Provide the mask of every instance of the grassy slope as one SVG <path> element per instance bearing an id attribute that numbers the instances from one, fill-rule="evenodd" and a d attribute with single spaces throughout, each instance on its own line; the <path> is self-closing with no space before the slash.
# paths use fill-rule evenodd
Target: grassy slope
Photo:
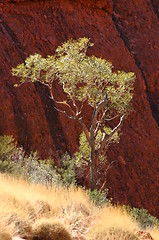
<path id="1" fill-rule="evenodd" d="M 100 209 L 92 205 L 85 191 L 80 188 L 73 188 L 65 189 L 60 187 L 47 189 L 45 186 L 32 184 L 19 179 L 12 178 L 8 176 L 0 174 L 0 240 L 7 240 L 11 239 L 11 236 L 16 236 L 18 235 L 24 238 L 36 240 L 45 240 L 44 232 L 47 236 L 50 234 L 50 240 L 55 239 L 67 239 L 65 240 L 73 239 L 104 240 L 113 239 L 124 240 L 138 239 L 134 233 L 140 230 L 136 223 L 135 223 L 125 214 L 121 212 L 120 208 L 104 207 Z M 159 232 L 153 229 L 152 234 L 155 240 L 159 239 Z M 56 237 L 53 238 L 53 232 L 56 232 Z M 6 237 L 4 235 L 6 231 Z"/>

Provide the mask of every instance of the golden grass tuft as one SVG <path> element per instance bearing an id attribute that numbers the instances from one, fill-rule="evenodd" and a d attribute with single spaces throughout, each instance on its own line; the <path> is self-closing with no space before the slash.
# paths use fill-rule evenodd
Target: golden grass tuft
<path id="1" fill-rule="evenodd" d="M 63 224 L 57 221 L 58 220 L 50 219 L 40 219 L 38 222 L 37 220 L 33 226 L 33 240 L 46 240 L 44 239 L 51 240 L 71 240 L 72 238 L 70 234 L 66 229 Z"/>
<path id="2" fill-rule="evenodd" d="M 111 207 L 107 208 L 103 208 L 97 212 L 96 216 L 94 216 L 94 222 L 88 233 L 87 238 L 89 240 L 137 240 L 138 238 L 135 234 L 135 230 L 139 228 L 138 227 L 134 222 L 132 222 L 131 218 L 118 207 L 116 208 Z"/>
<path id="3" fill-rule="evenodd" d="M 149 231 L 151 235 L 154 240 L 159 240 L 159 229 L 155 228 L 154 229 L 150 229 Z"/>
<path id="4" fill-rule="evenodd" d="M 8 232 L 4 226 L 3 227 L 1 223 L 0 226 L 0 240 L 12 240 L 12 238 L 10 234 L 9 232 L 8 234 Z"/>
<path id="5" fill-rule="evenodd" d="M 105 240 L 139 240 L 139 238 L 135 235 L 136 234 L 129 231 L 125 231 L 121 229 L 117 229 L 113 228 L 114 229 L 109 229 L 102 231 L 96 232 L 96 234 L 91 236 L 91 237 L 86 238 L 89 240 L 102 240 L 100 239 Z"/>

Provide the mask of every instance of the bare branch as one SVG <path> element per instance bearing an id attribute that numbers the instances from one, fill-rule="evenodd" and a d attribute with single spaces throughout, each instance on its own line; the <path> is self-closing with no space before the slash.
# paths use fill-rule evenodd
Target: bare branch
<path id="1" fill-rule="evenodd" d="M 76 119 L 75 116 L 69 116 L 66 112 L 66 111 L 61 110 L 56 107 L 53 107 L 59 112 L 65 114 L 67 118 L 74 119 L 75 120 Z"/>
<path id="2" fill-rule="evenodd" d="M 35 81 L 40 83 L 48 87 L 49 87 L 49 84 L 42 81 L 40 80 L 42 79 L 36 79 Z"/>
<path id="3" fill-rule="evenodd" d="M 115 127 L 114 128 L 110 134 L 109 135 L 105 133 L 105 135 L 103 135 L 103 137 L 101 141 L 98 149 L 96 153 L 96 154 L 98 157 L 101 153 L 104 147 L 106 151 L 106 148 L 108 148 L 108 142 L 109 140 L 116 131 L 120 128 L 123 121 L 125 115 L 122 115 L 120 118 L 120 120 L 117 126 Z M 105 138 L 108 137 L 108 139 Z"/>
<path id="4" fill-rule="evenodd" d="M 109 138 L 112 137 L 113 134 L 118 130 L 122 123 L 125 115 L 123 114 L 120 118 L 120 120 L 117 126 L 115 127 L 114 128 L 110 134 L 108 136 Z M 107 139 L 107 141 L 108 141 L 108 140 Z"/>
<path id="5" fill-rule="evenodd" d="M 92 123 L 91 128 L 92 134 L 95 130 L 95 126 L 97 121 L 97 117 L 99 112 L 106 104 L 106 100 L 104 99 L 103 101 L 99 103 L 97 107 L 95 107 L 92 118 Z"/>
<path id="6" fill-rule="evenodd" d="M 76 115 L 78 115 L 79 110 L 75 102 L 75 98 L 74 100 L 69 92 L 68 93 L 68 94 L 72 102 L 74 107 L 75 107 L 76 111 Z M 63 91 L 65 87 L 64 83 L 63 82 Z M 64 92 L 65 92 L 65 91 L 64 90 Z"/>
<path id="7" fill-rule="evenodd" d="M 79 110 L 76 104 L 74 99 L 72 99 L 73 105 L 75 107 L 76 111 L 76 115 L 78 115 L 79 111 Z"/>
<path id="8" fill-rule="evenodd" d="M 108 171 L 112 166 L 113 164 L 114 163 L 117 161 L 113 161 L 107 166 L 106 171 L 107 173 Z"/>
<path id="9" fill-rule="evenodd" d="M 81 105 L 80 110 L 78 114 L 79 116 L 81 114 L 84 106 L 84 102 L 87 100 L 83 100 Z"/>
<path id="10" fill-rule="evenodd" d="M 14 87 L 19 87 L 25 83 L 27 82 L 22 82 L 19 84 L 14 84 Z"/>
<path id="11" fill-rule="evenodd" d="M 103 113 L 99 121 L 97 122 L 97 126 L 95 130 L 94 134 L 95 138 L 101 125 L 105 119 L 104 120 L 107 110 L 107 108 Z"/>
<path id="12" fill-rule="evenodd" d="M 27 80 L 27 81 L 22 82 L 18 84 L 14 84 L 14 87 L 19 87 L 24 84 L 26 83 L 33 82 L 31 80 Z M 29 79 L 30 79 L 30 78 L 29 77 Z"/>
<path id="13" fill-rule="evenodd" d="M 72 108 L 71 107 L 66 101 L 58 101 L 54 98 L 52 90 L 52 86 L 49 86 L 50 93 L 51 97 L 51 99 L 55 101 L 56 105 L 57 104 L 63 105 L 69 109 L 70 109 L 70 110 L 72 114 L 72 118 L 71 116 L 72 119 L 76 119 L 76 115 Z M 66 111 L 61 110 L 57 108 L 59 112 L 65 113 L 66 116 L 70 116 L 66 113 Z M 73 117 L 74 115 L 74 118 Z"/>
<path id="14" fill-rule="evenodd" d="M 111 121 L 117 118 L 118 117 L 120 116 L 118 115 L 117 115 L 113 117 L 108 119 L 106 118 L 103 120 L 107 121 Z"/>
<path id="15" fill-rule="evenodd" d="M 106 182 L 106 178 L 108 174 L 108 172 L 109 170 L 116 161 L 112 161 L 107 167 L 105 171 L 105 180 L 100 188 L 100 191 L 104 191 L 102 190 L 105 189 Z M 103 178 L 102 179 L 103 181 Z"/>

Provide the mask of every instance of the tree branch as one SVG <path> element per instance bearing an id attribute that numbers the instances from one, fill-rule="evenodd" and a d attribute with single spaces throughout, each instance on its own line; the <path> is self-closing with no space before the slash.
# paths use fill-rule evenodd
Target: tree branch
<path id="1" fill-rule="evenodd" d="M 82 112 L 85 100 L 83 100 L 81 105 L 80 110 L 78 114 L 79 116 Z"/>
<path id="2" fill-rule="evenodd" d="M 89 144 L 90 146 L 90 137 L 88 129 L 82 118 L 78 118 L 77 120 L 80 124 L 84 132 L 86 137 Z"/>
<path id="3" fill-rule="evenodd" d="M 112 135 L 119 129 L 119 126 L 120 128 L 123 121 L 125 115 L 123 114 L 120 118 L 120 120 L 117 126 L 115 127 L 114 128 L 110 134 L 108 136 L 109 138 L 113 136 Z M 107 141 L 108 143 L 108 140 Z"/>
<path id="4" fill-rule="evenodd" d="M 63 113 L 68 117 L 74 119 L 76 119 L 76 114 L 75 113 L 69 104 L 65 101 L 58 101 L 54 98 L 52 90 L 52 86 L 49 86 L 49 87 L 51 98 L 54 102 L 55 101 L 56 104 L 64 105 L 65 107 L 69 108 L 70 112 L 71 110 L 72 116 L 70 116 L 65 112 L 67 111 L 64 111 L 58 108 L 54 108 L 57 110 L 62 113 Z"/>
<path id="5" fill-rule="evenodd" d="M 94 136 L 94 133 L 97 120 L 97 116 L 100 110 L 105 106 L 106 102 L 105 98 L 100 104 L 99 102 L 99 105 L 94 109 L 92 117 L 92 124 L 90 129 L 90 133 L 91 131 Z"/>
<path id="6" fill-rule="evenodd" d="M 90 139 L 91 155 L 91 159 L 93 162 L 90 163 L 93 164 L 93 167 L 96 168 L 98 164 L 99 158 L 99 154 L 97 154 L 97 152 L 95 148 L 95 128 L 97 120 L 98 113 L 99 113 L 102 108 L 106 105 L 107 99 L 106 97 L 102 102 L 99 103 L 97 107 L 96 106 L 93 112 L 92 119 L 92 124 L 90 128 Z M 93 161 L 95 160 L 95 162 Z"/>
<path id="7" fill-rule="evenodd" d="M 120 116 L 118 115 L 117 115 L 113 117 L 108 119 L 106 118 L 103 120 L 107 121 L 111 121 L 117 118 L 118 117 Z"/>
<path id="8" fill-rule="evenodd" d="M 79 115 L 79 110 L 76 104 L 74 99 L 72 99 L 73 105 L 75 107 L 76 111 L 76 115 Z"/>
<path id="9" fill-rule="evenodd" d="M 53 107 L 59 112 L 65 114 L 67 118 L 72 119 L 76 120 L 75 119 L 77 118 L 74 116 L 69 116 L 66 112 L 66 111 L 61 110 L 56 107 Z"/>
<path id="10" fill-rule="evenodd" d="M 95 130 L 94 134 L 95 138 L 101 125 L 105 119 L 104 120 L 107 110 L 107 108 L 103 113 L 101 118 L 100 119 L 97 123 L 97 126 Z"/>
<path id="11" fill-rule="evenodd" d="M 97 155 L 98 158 L 101 153 L 105 145 L 106 145 L 108 149 L 108 141 L 116 131 L 120 128 L 123 121 L 123 119 L 125 115 L 122 115 L 120 118 L 120 120 L 117 126 L 115 127 L 114 128 L 110 134 L 109 135 L 105 133 L 105 135 L 102 139 L 98 149 L 96 153 Z M 108 137 L 108 139 L 105 138 Z"/>

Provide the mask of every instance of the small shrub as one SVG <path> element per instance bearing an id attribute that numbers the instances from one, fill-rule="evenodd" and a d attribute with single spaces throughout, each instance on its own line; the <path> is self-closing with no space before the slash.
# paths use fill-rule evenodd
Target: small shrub
<path id="1" fill-rule="evenodd" d="M 33 227 L 33 240 L 66 240 L 70 240 L 72 239 L 70 234 L 66 229 L 60 222 L 56 222 L 55 220 L 51 219 L 41 219 L 35 223 Z"/>
<path id="2" fill-rule="evenodd" d="M 141 227 L 145 229 L 149 227 L 153 227 L 155 226 L 159 227 L 159 220 L 155 217 L 150 214 L 149 214 L 147 209 L 141 209 L 133 207 L 134 208 L 130 208 L 130 207 L 128 204 L 127 206 L 123 205 L 123 209 L 126 210 L 127 213 L 131 216 L 133 220 L 135 220 L 139 223 Z"/>
<path id="3" fill-rule="evenodd" d="M 11 172 L 12 166 L 12 164 L 11 157 L 16 153 L 17 149 L 16 144 L 17 144 L 13 137 L 14 136 L 8 136 L 4 135 L 6 136 L 0 136 L 0 170 L 2 173 L 7 172 Z"/>
<path id="4" fill-rule="evenodd" d="M 58 177 L 54 168 L 53 164 L 53 160 L 40 160 L 36 152 L 32 152 L 28 155 L 24 155 L 24 157 L 20 157 L 20 155 L 19 155 L 17 160 L 15 159 L 14 158 L 13 174 L 17 175 L 18 176 L 22 176 L 22 177 L 30 182 L 35 183 L 39 183 L 47 186 L 51 186 L 56 185 L 58 181 Z"/>
<path id="5" fill-rule="evenodd" d="M 94 204 L 98 206 L 102 206 L 104 204 L 108 204 L 106 205 L 110 204 L 110 200 L 107 198 L 108 192 L 108 190 L 102 191 L 98 191 L 96 188 L 94 191 L 90 191 L 89 189 L 88 193 L 91 201 L 93 201 Z"/>
<path id="6" fill-rule="evenodd" d="M 12 137 L 14 136 L 10 136 L 4 135 L 5 136 L 0 136 L 0 160 L 7 160 L 9 158 L 15 153 L 16 149 L 16 142 L 14 138 Z"/>
<path id="7" fill-rule="evenodd" d="M 71 185 L 75 185 L 76 183 L 76 175 L 75 171 L 76 165 L 75 159 L 70 157 L 70 156 L 67 152 L 62 156 L 61 161 L 61 167 L 57 168 L 56 169 L 57 173 L 59 177 L 59 182 L 63 185 L 67 187 Z"/>
<path id="8" fill-rule="evenodd" d="M 31 152 L 28 156 L 22 147 L 18 147 L 13 137 L 11 136 L 3 136 L 5 137 L 0 136 L 0 171 L 4 173 L 4 172 L 12 174 L 18 176 L 20 176 L 26 180 L 33 183 L 39 183 L 48 186 L 59 185 L 59 184 L 67 187 L 71 185 L 76 185 L 76 178 L 75 173 L 76 163 L 73 158 L 70 157 L 68 153 L 64 154 L 61 159 L 61 167 L 55 167 L 53 159 L 41 160 L 39 158 L 37 152 Z"/>
<path id="9" fill-rule="evenodd" d="M 50 186 L 57 184 L 58 180 L 58 176 L 56 172 L 55 168 L 53 164 L 53 160 L 40 160 L 38 156 L 37 152 L 32 152 L 28 155 L 27 155 L 22 147 L 17 147 L 17 145 L 13 137 L 11 136 L 0 136 L 0 171 L 4 173 L 8 173 L 14 175 L 19 176 L 33 183 L 38 183 Z"/>

